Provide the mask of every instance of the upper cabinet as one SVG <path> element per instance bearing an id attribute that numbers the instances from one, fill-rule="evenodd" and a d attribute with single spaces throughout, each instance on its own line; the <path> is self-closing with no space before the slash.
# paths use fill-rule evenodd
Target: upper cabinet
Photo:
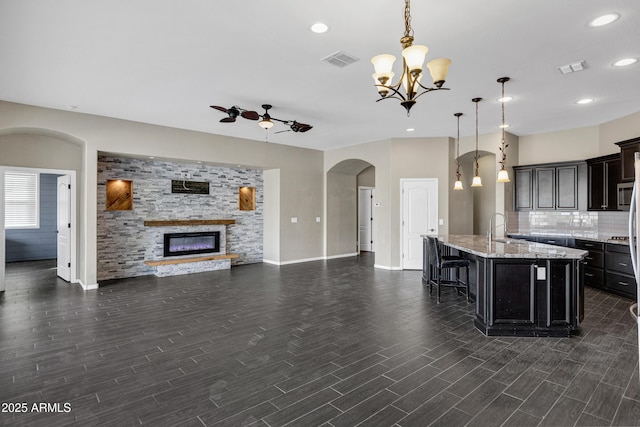
<path id="1" fill-rule="evenodd" d="M 621 150 L 621 181 L 634 181 L 634 152 L 640 152 L 640 137 L 616 143 L 620 148 Z"/>
<path id="2" fill-rule="evenodd" d="M 611 154 L 613 155 L 604 156 L 587 160 L 588 170 L 588 198 L 587 209 L 591 211 L 600 211 L 617 210 L 617 185 L 621 178 L 621 158 L 620 154 Z"/>
<path id="3" fill-rule="evenodd" d="M 514 208 L 521 211 L 530 210 L 575 210 L 586 209 L 586 179 L 587 171 L 585 162 L 571 162 L 539 165 L 519 166 L 514 167 L 515 182 L 514 195 Z"/>
<path id="4" fill-rule="evenodd" d="M 533 210 L 533 168 L 529 167 L 514 167 L 514 171 L 515 181 L 514 190 L 515 210 Z"/>

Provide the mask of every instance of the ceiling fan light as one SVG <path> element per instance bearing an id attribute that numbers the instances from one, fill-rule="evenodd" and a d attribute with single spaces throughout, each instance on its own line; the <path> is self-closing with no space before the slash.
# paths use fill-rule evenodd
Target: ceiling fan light
<path id="1" fill-rule="evenodd" d="M 265 118 L 258 123 L 260 127 L 266 130 L 270 129 L 274 125 L 272 121 L 271 121 L 267 118 Z"/>
<path id="2" fill-rule="evenodd" d="M 474 176 L 472 180 L 471 188 L 472 187 L 482 187 L 483 185 L 480 176 Z"/>
<path id="3" fill-rule="evenodd" d="M 428 51 L 428 47 L 423 45 L 413 45 L 406 48 L 402 50 L 402 55 L 406 64 L 408 68 L 411 73 L 417 73 L 422 71 L 422 67 L 427 53 Z"/>
<path id="4" fill-rule="evenodd" d="M 510 182 L 508 171 L 505 169 L 501 169 L 498 173 L 497 178 L 497 182 L 500 183 L 505 183 Z"/>
<path id="5" fill-rule="evenodd" d="M 454 190 L 464 190 L 462 181 L 458 180 L 454 183 L 453 191 Z"/>

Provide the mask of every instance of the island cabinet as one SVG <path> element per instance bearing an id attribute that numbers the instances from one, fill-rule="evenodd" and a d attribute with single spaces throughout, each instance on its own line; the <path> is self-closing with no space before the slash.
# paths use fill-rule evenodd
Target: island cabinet
<path id="1" fill-rule="evenodd" d="M 580 267 L 579 263 L 569 260 L 503 259 L 490 258 L 480 261 L 485 265 L 479 271 L 486 270 L 485 276 L 478 278 L 476 302 L 476 327 L 489 336 L 495 335 L 504 336 L 508 335 L 519 336 L 569 336 L 583 318 L 583 296 L 576 294 L 584 289 L 576 286 Z"/>
<path id="2" fill-rule="evenodd" d="M 534 210 L 573 210 L 586 209 L 586 194 L 587 188 L 586 183 L 587 171 L 586 162 L 568 162 L 551 164 L 520 166 L 514 167 L 515 184 L 514 189 L 514 208 L 519 211 Z"/>
<path id="3" fill-rule="evenodd" d="M 512 239 L 490 242 L 483 236 L 443 236 L 441 240 L 442 245 L 471 261 L 469 280 L 475 303 L 474 325 L 487 336 L 569 336 L 577 330 L 584 314 L 583 266 L 581 261 L 587 253 L 583 250 Z"/>
<path id="4" fill-rule="evenodd" d="M 621 158 L 620 154 L 615 154 L 587 160 L 588 176 L 588 198 L 587 209 L 591 211 L 602 211 L 617 210 L 617 185 L 621 180 Z"/>

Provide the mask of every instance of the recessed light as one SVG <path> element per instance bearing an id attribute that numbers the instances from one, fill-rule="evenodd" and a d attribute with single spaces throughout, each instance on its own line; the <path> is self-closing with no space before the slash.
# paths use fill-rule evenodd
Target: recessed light
<path id="1" fill-rule="evenodd" d="M 78 106 L 74 105 L 67 105 L 67 109 L 71 110 L 75 110 L 78 109 Z"/>
<path id="2" fill-rule="evenodd" d="M 512 96 L 506 96 L 503 98 L 498 98 L 497 101 L 499 102 L 503 102 L 505 103 L 510 101 L 514 99 Z"/>
<path id="3" fill-rule="evenodd" d="M 598 17 L 589 22 L 589 26 L 594 27 L 599 27 L 607 25 L 612 23 L 619 19 L 620 15 L 615 13 L 609 13 L 611 14 L 606 14 Z"/>
<path id="4" fill-rule="evenodd" d="M 406 131 L 408 132 L 412 132 L 416 130 L 413 128 L 407 128 Z"/>
<path id="5" fill-rule="evenodd" d="M 326 24 L 322 23 L 315 23 L 310 27 L 311 31 L 315 33 L 320 34 L 327 32 L 329 28 L 328 27 Z"/>
<path id="6" fill-rule="evenodd" d="M 153 156 L 149 156 L 149 159 L 155 159 L 155 157 Z"/>
<path id="7" fill-rule="evenodd" d="M 584 105 L 585 104 L 589 104 L 595 101 L 594 100 L 593 98 L 583 98 L 585 99 L 581 99 L 577 101 L 576 100 L 576 104 Z"/>
<path id="8" fill-rule="evenodd" d="M 504 125 L 499 125 L 499 128 L 507 128 L 511 125 L 505 123 Z"/>
<path id="9" fill-rule="evenodd" d="M 617 61 L 612 64 L 613 66 L 618 67 L 622 67 L 634 64 L 638 62 L 638 58 L 625 58 Z"/>

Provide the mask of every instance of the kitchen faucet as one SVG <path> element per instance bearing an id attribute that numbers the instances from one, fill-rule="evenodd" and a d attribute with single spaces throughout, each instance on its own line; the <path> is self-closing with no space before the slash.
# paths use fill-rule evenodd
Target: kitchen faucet
<path id="1" fill-rule="evenodd" d="M 490 244 L 493 240 L 493 219 L 497 217 L 498 215 L 502 216 L 503 220 L 504 234 L 505 239 L 507 235 L 507 221 L 505 215 L 499 212 L 496 212 L 490 216 L 489 224 L 488 237 L 489 242 Z"/>

